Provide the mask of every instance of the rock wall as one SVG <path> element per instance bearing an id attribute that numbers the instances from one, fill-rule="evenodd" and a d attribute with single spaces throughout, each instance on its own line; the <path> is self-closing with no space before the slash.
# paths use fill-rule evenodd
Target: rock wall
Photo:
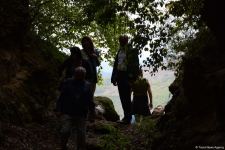
<path id="1" fill-rule="evenodd" d="M 6 1 L 0 1 L 0 7 L 1 5 L 0 14 L 0 38 L 1 42 L 0 43 L 0 47 L 4 46 L 9 47 L 21 47 L 24 40 L 25 35 L 28 33 L 30 25 L 29 8 L 28 9 L 29 1 L 30 0 L 19 0 L 21 1 L 13 0 L 8 0 Z"/>
<path id="2" fill-rule="evenodd" d="M 63 54 L 59 52 L 57 48 L 49 43 L 41 39 L 34 33 L 30 32 L 30 19 L 28 6 L 29 2 L 28 0 L 9 0 L 0 2 L 1 7 L 0 12 L 1 13 L 0 20 L 0 71 L 1 69 L 0 78 L 0 85 L 1 83 L 0 92 L 0 122 L 12 122 L 18 124 L 33 121 L 41 121 L 46 114 L 48 109 L 53 101 L 57 98 L 55 92 L 57 88 L 59 80 L 57 73 L 57 69 L 63 58 Z"/>
<path id="3" fill-rule="evenodd" d="M 180 75 L 169 88 L 173 96 L 171 100 L 165 108 L 165 115 L 158 121 L 158 127 L 161 132 L 161 136 L 155 141 L 153 149 L 159 150 L 170 149 L 195 149 L 196 146 L 224 146 L 225 144 L 224 140 L 225 128 L 225 117 L 224 119 L 225 111 L 225 64 L 224 27 L 220 21 L 225 17 L 224 9 L 219 9 L 221 6 L 221 1 L 215 2 L 205 0 L 205 7 L 203 10 L 202 15 L 203 22 L 204 20 L 210 29 L 198 34 L 200 35 L 193 42 L 193 48 L 201 42 L 202 42 L 201 47 L 196 48 L 193 54 L 191 55 L 186 54 L 183 60 L 183 67 Z"/>
<path id="4" fill-rule="evenodd" d="M 0 68 L 1 72 L 0 77 L 0 110 L 1 114 L 0 119 L 2 121 L 12 122 L 16 123 L 42 120 L 43 116 L 47 115 L 47 111 L 51 104 L 56 98 L 56 90 L 59 82 L 59 78 L 57 74 L 57 70 L 60 60 L 53 55 L 54 50 L 60 57 L 60 52 L 57 52 L 57 49 L 46 42 L 41 40 L 37 38 L 32 37 L 23 49 L 19 49 L 0 48 Z"/>

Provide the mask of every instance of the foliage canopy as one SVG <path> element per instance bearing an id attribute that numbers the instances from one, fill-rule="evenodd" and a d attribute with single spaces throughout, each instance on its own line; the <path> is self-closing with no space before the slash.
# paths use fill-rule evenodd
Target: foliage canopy
<path id="1" fill-rule="evenodd" d="M 153 0 L 80 0 L 31 0 L 29 5 L 31 20 L 31 29 L 37 33 L 40 37 L 53 43 L 59 48 L 68 48 L 76 43 L 80 43 L 80 39 L 85 35 L 91 36 L 94 41 L 96 47 L 102 47 L 107 48 L 110 50 L 102 54 L 103 58 L 106 58 L 107 61 L 112 62 L 118 47 L 118 37 L 122 34 L 126 34 L 130 36 L 133 47 L 139 50 L 139 55 L 143 51 L 147 51 L 149 55 L 145 61 L 144 59 L 144 65 L 151 68 L 153 73 L 160 69 L 173 68 L 178 65 L 176 59 L 179 59 L 186 51 L 185 43 L 194 39 L 196 34 L 203 25 L 200 20 L 200 12 L 203 5 L 203 0 L 185 0 L 175 1 Z"/>

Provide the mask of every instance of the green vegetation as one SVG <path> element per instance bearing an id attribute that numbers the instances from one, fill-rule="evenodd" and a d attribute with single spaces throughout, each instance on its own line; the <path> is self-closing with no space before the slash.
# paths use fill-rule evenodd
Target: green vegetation
<path id="1" fill-rule="evenodd" d="M 22 146 L 29 145 L 33 148 L 35 144 L 31 144 L 30 139 L 23 141 L 35 133 L 42 133 L 39 139 L 46 140 L 42 136 L 49 137 L 48 132 L 44 130 L 31 132 L 25 137 L 20 138 L 22 134 L 8 136 L 10 129 L 18 133 L 22 130 L 14 130 L 13 125 L 34 122 L 43 122 L 54 116 L 52 110 L 54 101 L 57 97 L 56 91 L 58 84 L 57 68 L 66 56 L 58 51 L 78 43 L 83 35 L 88 35 L 94 40 L 95 46 L 99 48 L 103 47 L 110 49 L 106 52 L 102 52 L 101 56 L 111 64 L 118 48 L 118 35 L 127 34 L 131 37 L 131 45 L 138 50 L 140 55 L 146 50 L 149 54 L 144 62 L 144 66 L 150 67 L 153 73 L 159 70 L 168 69 L 174 69 L 180 82 L 173 89 L 173 96 L 159 125 L 161 134 L 157 130 L 155 121 L 147 118 L 138 126 L 131 138 L 137 136 L 138 146 L 146 148 L 153 147 L 156 140 L 156 149 L 185 149 L 183 146 L 190 146 L 186 149 L 193 149 L 192 145 L 203 143 L 210 145 L 224 145 L 224 133 L 220 131 L 224 129 L 224 78 L 224 24 L 222 20 L 224 12 L 222 1 L 198 0 L 172 0 L 168 1 L 158 0 L 64 0 L 21 0 L 0 1 L 1 8 L 0 25 L 0 53 L 1 82 L 0 107 L 1 113 L 0 126 L 6 122 L 10 124 L 0 130 L 0 139 L 9 143 L 2 148 L 7 149 L 11 146 L 19 146 L 14 142 L 20 140 Z M 130 139 L 125 130 L 106 123 L 96 126 L 96 131 L 104 133 L 99 136 L 101 149 L 129 149 L 134 139 Z M 118 117 L 113 108 L 112 102 L 106 101 L 99 98 L 98 102 L 106 107 L 105 117 Z M 53 137 L 47 145 L 53 145 L 57 138 Z M 154 93 L 162 94 L 163 90 L 158 88 Z M 16 137 L 13 141 L 9 137 Z M 37 144 L 43 145 L 42 141 Z"/>
<path id="2" fill-rule="evenodd" d="M 137 135 L 136 139 L 137 138 L 141 138 L 139 139 L 141 143 L 141 144 L 144 149 L 151 148 L 152 148 L 153 144 L 153 143 L 155 139 L 160 137 L 160 133 L 156 126 L 157 120 L 150 119 L 152 118 L 150 117 L 144 117 L 140 124 L 136 124 L 134 128 L 135 130 L 134 136 L 135 135 Z"/>
<path id="3" fill-rule="evenodd" d="M 156 129 L 156 124 L 157 120 L 150 117 L 144 117 L 141 123 L 142 124 L 135 124 L 129 127 L 108 122 L 98 122 L 95 126 L 95 134 L 96 132 L 99 136 L 100 135 L 98 139 L 98 146 L 96 146 L 100 149 L 107 150 L 119 150 L 117 149 L 126 150 L 130 149 L 133 150 L 141 150 L 150 149 L 153 147 L 154 141 L 155 139 L 160 138 L 161 135 L 157 128 Z"/>
<path id="4" fill-rule="evenodd" d="M 102 134 L 109 134 L 116 131 L 116 129 L 112 124 L 104 122 L 103 123 L 102 122 L 98 123 L 95 127 L 95 132 Z"/>
<path id="5" fill-rule="evenodd" d="M 104 124 L 103 127 L 103 128 L 108 130 L 109 132 L 109 133 L 100 137 L 100 144 L 102 149 L 105 150 L 118 150 L 116 149 L 124 150 L 129 149 L 130 146 L 131 148 L 129 136 L 127 135 L 125 135 L 121 132 L 122 131 L 108 124 Z"/>
<path id="6" fill-rule="evenodd" d="M 58 49 L 67 48 L 75 44 L 80 43 L 80 39 L 85 35 L 90 35 L 93 39 L 96 47 L 101 47 L 108 48 L 109 52 L 102 52 L 101 57 L 107 59 L 111 65 L 118 47 L 118 36 L 122 34 L 130 34 L 132 46 L 139 50 L 139 52 L 146 51 L 150 53 L 144 62 L 144 66 L 151 67 L 152 73 L 165 68 L 175 69 L 181 66 L 180 62 L 182 58 L 189 50 L 186 43 L 192 43 L 191 41 L 196 38 L 198 32 L 207 28 L 201 17 L 204 0 L 197 1 L 195 0 L 166 1 L 160 0 L 135 0 L 131 1 L 125 0 L 79 0 L 75 1 L 67 0 L 62 1 L 58 0 L 26 0 L 22 2 L 17 2 L 14 0 L 10 0 L 10 3 L 6 2 L 1 2 L 4 7 L 3 12 L 4 14 L 10 13 L 8 16 L 4 15 L 2 19 L 8 23 L 11 19 L 4 19 L 12 16 L 17 24 L 22 23 L 23 30 L 29 30 L 36 34 L 42 39 L 47 41 L 58 47 Z M 8 11 L 14 9 L 23 13 L 19 15 L 14 14 Z M 1 29 L 3 35 L 7 34 L 10 27 L 5 30 Z M 15 6 L 8 6 L 14 4 L 15 2 Z"/>
<path id="7" fill-rule="evenodd" d="M 177 61 L 178 57 L 175 55 L 186 51 L 186 47 L 180 47 L 179 44 L 194 38 L 196 33 L 203 24 L 198 22 L 200 19 L 199 14 L 203 4 L 201 0 L 196 3 L 196 0 L 186 1 L 187 0 L 165 2 L 162 0 L 135 0 L 131 1 L 123 0 L 80 0 L 76 1 L 66 0 L 62 1 L 58 0 L 45 0 L 41 1 L 37 0 L 32 0 L 29 2 L 29 6 L 31 25 L 31 30 L 36 32 L 40 37 L 54 44 L 59 48 L 67 48 L 79 42 L 83 35 L 88 35 L 92 37 L 96 46 L 101 47 L 109 48 L 109 52 L 102 53 L 102 57 L 107 59 L 111 64 L 118 47 L 118 36 L 122 34 L 128 34 L 132 37 L 131 42 L 133 46 L 140 51 L 149 51 L 150 53 L 149 57 L 144 61 L 144 65 L 152 68 L 153 72 L 157 71 L 160 67 L 162 69 L 178 67 Z M 169 57 L 169 64 L 164 61 Z"/>

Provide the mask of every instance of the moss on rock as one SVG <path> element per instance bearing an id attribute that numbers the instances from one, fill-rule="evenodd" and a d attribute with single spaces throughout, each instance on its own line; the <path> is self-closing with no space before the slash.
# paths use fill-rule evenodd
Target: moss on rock
<path id="1" fill-rule="evenodd" d="M 112 100 L 106 97 L 97 96 L 94 100 L 97 105 L 101 105 L 102 106 L 104 110 L 103 115 L 106 120 L 111 121 L 115 121 L 119 120 L 119 116 L 115 110 Z"/>

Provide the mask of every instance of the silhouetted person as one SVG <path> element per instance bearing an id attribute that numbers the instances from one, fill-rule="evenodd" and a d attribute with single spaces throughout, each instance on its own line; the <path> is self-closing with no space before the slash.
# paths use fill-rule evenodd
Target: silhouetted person
<path id="1" fill-rule="evenodd" d="M 74 68 L 75 68 L 82 65 L 82 59 L 81 52 L 79 47 L 71 47 L 70 50 L 71 55 L 70 53 L 70 55 L 63 63 L 59 68 L 59 72 L 60 78 L 64 72 L 65 70 L 65 79 L 73 77 L 74 73 Z"/>
<path id="2" fill-rule="evenodd" d="M 143 116 L 147 116 L 151 115 L 150 109 L 151 110 L 153 106 L 152 103 L 152 94 L 151 87 L 149 81 L 145 78 L 143 78 L 143 74 L 142 69 L 140 69 L 138 78 L 137 79 L 132 85 L 133 98 L 132 105 L 133 115 L 135 115 L 135 119 L 137 123 L 141 123 L 142 118 Z"/>
<path id="3" fill-rule="evenodd" d="M 101 65 L 100 64 L 99 58 L 98 60 L 99 55 L 97 51 L 94 47 L 94 45 L 90 37 L 86 36 L 82 38 L 81 43 L 83 48 L 81 52 L 82 54 L 82 60 L 83 66 L 86 70 L 87 71 L 86 78 L 91 84 L 92 86 L 93 97 L 96 88 L 96 84 L 98 80 L 97 79 L 97 66 Z"/>
<path id="4" fill-rule="evenodd" d="M 128 43 L 128 37 L 126 36 L 120 36 L 119 39 L 120 46 L 114 62 L 113 70 L 112 74 L 111 81 L 113 85 L 118 86 L 118 89 L 121 102 L 124 113 L 124 117 L 121 121 L 121 123 L 128 124 L 132 123 L 131 122 L 132 117 L 131 110 L 131 83 L 136 80 L 137 76 L 138 76 L 139 64 L 138 51 L 134 49 L 132 49 L 130 45 Z"/>
<path id="5" fill-rule="evenodd" d="M 76 135 L 77 137 L 77 149 L 81 150 L 85 149 L 86 141 L 86 120 L 88 112 L 89 111 L 91 111 L 93 115 L 95 106 L 94 106 L 92 93 L 91 84 L 87 81 L 85 79 L 86 72 L 85 68 L 81 67 L 77 67 L 74 72 L 74 77 L 68 79 L 64 81 L 62 85 L 61 94 L 57 102 L 56 107 L 57 112 L 61 113 L 63 114 L 62 119 L 63 125 L 60 132 L 61 134 L 61 145 L 63 150 L 67 149 L 66 145 L 71 134 L 71 133 Z"/>

